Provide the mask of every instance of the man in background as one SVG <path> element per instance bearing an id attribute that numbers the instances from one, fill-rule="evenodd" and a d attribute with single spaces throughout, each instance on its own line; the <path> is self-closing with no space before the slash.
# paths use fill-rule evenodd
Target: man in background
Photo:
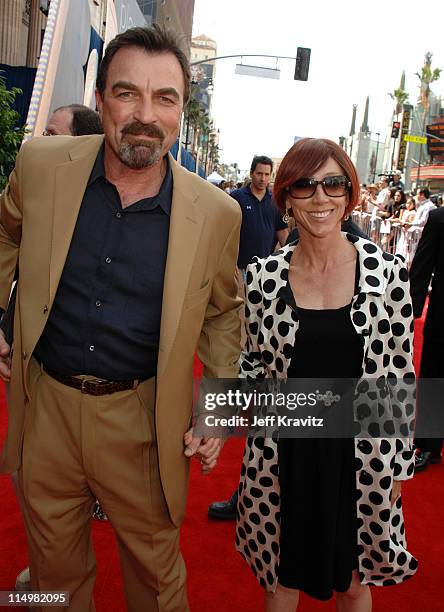
<path id="1" fill-rule="evenodd" d="M 397 170 L 393 175 L 392 179 L 390 182 L 390 186 L 391 188 L 395 188 L 398 190 L 404 191 L 404 184 L 401 178 L 403 176 L 402 175 L 401 171 Z"/>
<path id="2" fill-rule="evenodd" d="M 95 111 L 84 105 L 78 104 L 69 104 L 71 105 L 62 106 L 56 109 L 50 117 L 43 135 L 48 136 L 64 135 L 79 136 L 94 134 L 102 134 L 103 130 L 100 120 L 99 114 Z"/>
<path id="3" fill-rule="evenodd" d="M 444 408 L 442 382 L 444 378 L 444 217 L 444 209 L 439 208 L 430 211 L 414 257 L 410 271 L 410 283 L 414 317 L 421 317 L 431 281 L 432 285 L 423 333 L 423 343 L 420 368 L 420 379 L 426 380 L 420 385 L 417 424 L 418 435 L 414 441 L 418 451 L 415 460 L 415 471 L 424 470 L 431 464 L 440 462 L 443 440 L 443 422 Z M 436 437 L 431 438 L 421 432 L 423 425 L 427 425 L 427 429 L 434 432 Z"/>
<path id="4" fill-rule="evenodd" d="M 49 118 L 42 136 L 54 136 L 58 135 L 79 136 L 93 134 L 103 134 L 103 130 L 98 112 L 84 105 L 78 104 L 70 104 L 56 109 Z M 14 312 L 16 297 L 16 284 L 12 291 L 7 310 L 3 315 L 0 322 L 0 328 L 3 332 L 8 345 L 12 345 L 13 335 Z"/>
<path id="5" fill-rule="evenodd" d="M 251 183 L 239 189 L 233 190 L 230 195 L 239 203 L 242 213 L 242 220 L 238 260 L 237 265 L 240 272 L 244 272 L 246 267 L 254 256 L 262 258 L 269 256 L 274 250 L 277 243 L 283 246 L 286 241 L 288 233 L 287 224 L 282 220 L 282 216 L 272 200 L 272 195 L 268 188 L 273 168 L 273 161 L 268 156 L 255 156 L 252 161 L 250 172 Z"/>
<path id="6" fill-rule="evenodd" d="M 383 212 L 385 211 L 390 199 L 391 191 L 390 193 L 389 182 L 387 176 L 381 176 L 378 186 L 379 186 L 379 191 L 376 197 L 376 205 L 379 210 Z"/>
<path id="7" fill-rule="evenodd" d="M 419 189 L 417 201 L 417 209 L 413 220 L 411 226 L 412 231 L 418 228 L 422 228 L 426 225 L 428 218 L 430 212 L 436 208 L 435 204 L 430 200 L 430 190 L 424 187 Z"/>

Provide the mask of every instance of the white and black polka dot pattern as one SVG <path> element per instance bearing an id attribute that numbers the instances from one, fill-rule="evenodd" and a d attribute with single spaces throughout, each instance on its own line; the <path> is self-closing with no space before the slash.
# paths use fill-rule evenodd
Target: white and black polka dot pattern
<path id="1" fill-rule="evenodd" d="M 390 497 L 393 480 L 405 480 L 413 477 L 414 465 L 412 438 L 407 428 L 405 435 L 395 438 L 355 438 L 357 499 L 359 572 L 361 583 L 378 586 L 390 585 L 404 581 L 416 572 L 418 562 L 406 548 L 401 496 L 391 508 Z M 412 386 L 415 379 L 413 364 L 413 321 L 407 270 L 401 257 L 384 253 L 374 244 L 364 239 L 347 234 L 347 239 L 353 243 L 359 254 L 359 292 L 352 300 L 351 317 L 355 330 L 363 337 L 364 355 L 362 367 L 364 373 L 358 388 L 363 398 L 373 385 L 388 388 L 392 378 Z M 298 324 L 297 315 L 278 294 L 287 281 L 289 264 L 295 244 L 287 246 L 265 259 L 256 259 L 247 269 L 247 299 L 245 309 L 248 335 L 247 344 L 240 361 L 240 377 L 286 379 Z M 271 438 L 247 439 L 240 482 L 236 547 L 246 560 L 262 586 L 271 592 L 276 589 L 279 560 L 280 525 L 279 520 L 280 500 L 277 439 Z M 393 413 L 404 411 L 413 417 L 414 407 L 406 403 L 401 389 L 390 397 Z M 355 405 L 363 404 L 358 394 Z"/>

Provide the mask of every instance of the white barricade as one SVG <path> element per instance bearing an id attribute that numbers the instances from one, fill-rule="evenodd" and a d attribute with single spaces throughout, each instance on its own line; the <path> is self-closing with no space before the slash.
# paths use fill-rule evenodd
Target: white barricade
<path id="1" fill-rule="evenodd" d="M 384 250 L 393 254 L 401 254 L 405 259 L 409 267 L 412 261 L 422 232 L 422 228 L 406 228 L 397 220 L 389 220 L 383 219 L 377 216 L 373 217 L 370 213 L 355 211 L 352 214 L 352 219 L 370 238 L 374 242 Z"/>

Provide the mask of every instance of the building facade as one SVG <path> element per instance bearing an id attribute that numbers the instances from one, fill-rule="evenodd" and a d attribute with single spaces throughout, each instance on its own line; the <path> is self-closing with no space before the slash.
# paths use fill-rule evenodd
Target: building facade
<path id="1" fill-rule="evenodd" d="M 203 34 L 193 38 L 191 42 L 190 55 L 190 60 L 192 67 L 192 79 L 196 86 L 195 97 L 205 112 L 211 115 L 211 106 L 216 80 L 216 62 L 207 61 L 217 56 L 217 45 L 215 41 Z M 198 62 L 200 62 L 196 65 L 192 65 Z"/>
<path id="2" fill-rule="evenodd" d="M 40 9 L 41 0 L 1 0 L 0 5 L 0 63 L 12 66 L 24 66 L 37 68 L 41 45 L 46 24 L 46 17 Z"/>
<path id="3" fill-rule="evenodd" d="M 0 63 L 12 66 L 18 66 L 37 67 L 47 19 L 48 0 L 0 0 Z M 142 23 L 160 23 L 178 32 L 184 40 L 183 49 L 189 55 L 194 9 L 194 0 L 88 0 L 92 26 L 101 36 L 105 24 L 108 2 L 113 3 L 120 31 Z M 65 3 L 76 2 L 79 0 L 60 0 Z"/>
<path id="4" fill-rule="evenodd" d="M 353 105 L 352 119 L 349 137 L 346 139 L 342 139 L 342 145 L 352 160 L 356 168 L 360 182 L 364 184 L 374 183 L 378 178 L 378 175 L 383 172 L 384 164 L 384 144 L 380 139 L 380 134 L 371 131 L 369 127 L 369 120 L 370 98 L 367 97 L 361 125 L 358 132 L 356 131 L 357 105 Z"/>
<path id="5" fill-rule="evenodd" d="M 191 40 L 194 11 L 194 0 L 137 0 L 140 9 L 148 24 L 155 23 L 161 24 L 177 32 L 183 41 L 183 48 L 189 56 Z"/>
<path id="6" fill-rule="evenodd" d="M 444 155 L 436 150 L 436 145 L 443 144 L 433 138 L 429 141 L 434 141 L 435 145 L 434 149 L 429 151 L 428 145 L 422 145 L 415 143 L 409 143 L 406 170 L 406 180 L 409 185 L 415 187 L 421 185 L 427 186 L 433 190 L 438 190 L 442 191 L 444 188 Z M 412 134 L 423 135 L 427 130 L 428 126 L 438 126 L 442 125 L 444 114 L 444 108 L 441 97 L 436 95 L 434 92 L 430 92 L 430 99 L 429 112 L 425 118 L 424 115 L 422 104 L 418 103 L 413 111 L 412 123 L 411 130 Z M 439 139 L 439 132 L 436 133 Z"/>
<path id="7" fill-rule="evenodd" d="M 94 107 L 95 78 L 104 47 L 116 34 L 134 26 L 138 26 L 155 21 L 179 32 L 183 49 L 189 56 L 194 4 L 194 0 L 177 1 L 165 0 L 68 0 L 0 0 L 0 67 L 8 88 L 19 87 L 22 91 L 14 106 L 20 115 L 20 122 L 28 125 L 28 136 L 40 133 L 50 113 L 58 106 L 75 102 Z M 50 27 L 46 28 L 49 13 Z M 39 61 L 43 44 L 42 60 Z"/>

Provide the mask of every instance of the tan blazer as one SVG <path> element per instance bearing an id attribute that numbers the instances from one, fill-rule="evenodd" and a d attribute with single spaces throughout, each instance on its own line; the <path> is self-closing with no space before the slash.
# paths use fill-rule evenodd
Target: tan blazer
<path id="1" fill-rule="evenodd" d="M 239 308 L 235 276 L 241 214 L 238 204 L 223 192 L 181 167 L 171 158 L 174 185 L 162 310 L 156 396 L 156 424 L 161 478 L 172 521 L 179 525 L 185 511 L 189 460 L 183 456 L 183 435 L 189 426 L 192 404 L 194 354 L 197 349 L 208 377 L 236 377 L 240 349 Z M 0 307 L 6 308 L 17 262 L 19 262 L 20 276 L 15 317 L 8 433 L 0 465 L 1 472 L 12 472 L 20 466 L 22 441 L 32 384 L 29 373 L 30 358 L 47 321 L 65 262 L 87 182 L 104 136 L 61 137 L 37 138 L 22 146 L 8 186 L 0 197 Z"/>

